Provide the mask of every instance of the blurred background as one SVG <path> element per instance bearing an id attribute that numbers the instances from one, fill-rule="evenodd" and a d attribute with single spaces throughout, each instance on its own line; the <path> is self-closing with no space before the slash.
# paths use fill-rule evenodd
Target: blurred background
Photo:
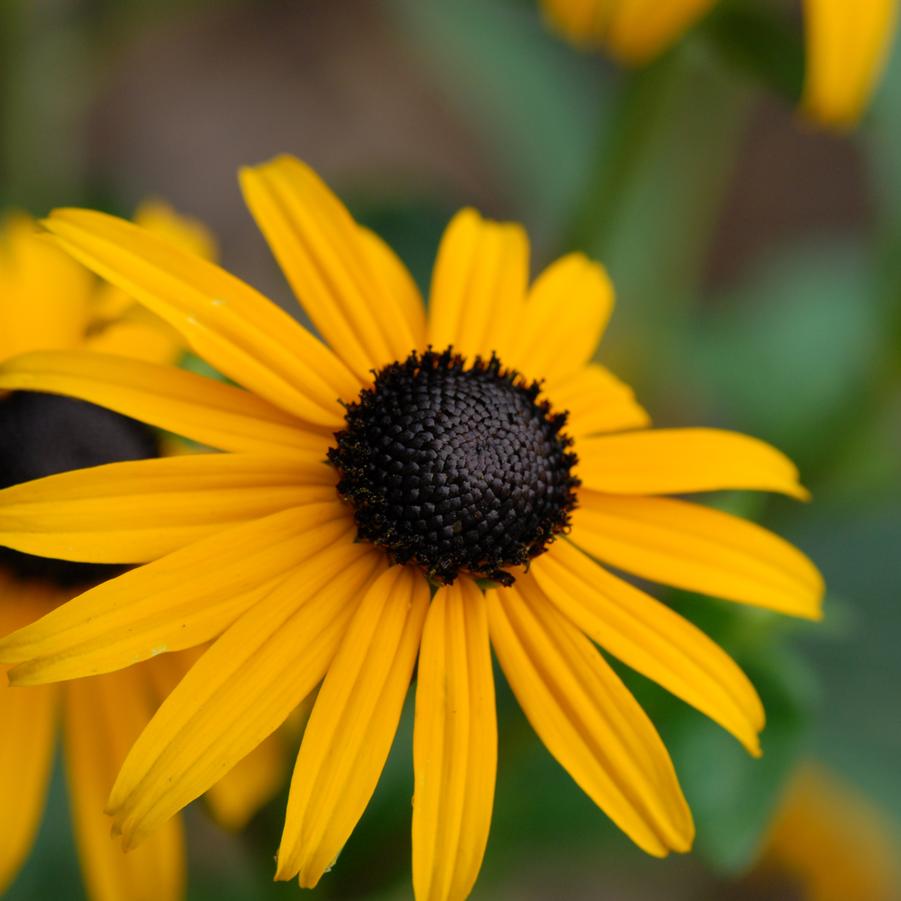
<path id="1" fill-rule="evenodd" d="M 828 580 L 826 619 L 816 626 L 673 591 L 663 596 L 723 644 L 751 674 L 768 710 L 763 759 L 756 761 L 703 717 L 628 672 L 622 674 L 652 715 L 671 750 L 699 829 L 694 853 L 661 862 L 645 857 L 605 820 L 540 746 L 507 690 L 499 683 L 500 763 L 493 829 L 475 899 L 609 899 L 877 901 L 892 894 L 823 894 L 842 885 L 888 885 L 901 817 L 901 564 L 901 52 L 897 52 L 862 126 L 847 137 L 824 133 L 796 116 L 790 73 L 775 93 L 741 49 L 742 40 L 714 15 L 665 56 L 641 71 L 623 71 L 597 53 L 577 51 L 547 30 L 533 0 L 4 0 L 0 9 L 0 206 L 43 214 L 56 205 L 88 205 L 128 215 L 145 196 L 162 197 L 215 231 L 223 264 L 293 311 L 289 292 L 239 197 L 236 168 L 288 151 L 315 165 L 361 219 L 391 242 L 426 289 L 440 232 L 454 210 L 471 203 L 493 217 L 523 221 L 531 234 L 536 271 L 566 249 L 582 248 L 609 266 L 619 302 L 603 351 L 604 361 L 634 386 L 659 425 L 717 425 L 752 433 L 784 449 L 798 464 L 815 500 L 807 506 L 762 496 L 723 497 L 717 501 L 784 534 L 814 558 Z M 373 803 L 316 898 L 408 898 L 412 710 L 408 711 Z M 291 898 L 298 888 L 270 882 L 286 798 L 282 792 L 237 836 L 215 826 L 198 803 L 189 810 L 190 899 Z M 56 779 L 37 847 L 8 895 L 9 899 L 83 898 L 61 777 Z M 799 5 L 773 1 L 788 47 L 801 54 Z M 856 868 L 862 881 L 843 883 L 837 874 Z"/>

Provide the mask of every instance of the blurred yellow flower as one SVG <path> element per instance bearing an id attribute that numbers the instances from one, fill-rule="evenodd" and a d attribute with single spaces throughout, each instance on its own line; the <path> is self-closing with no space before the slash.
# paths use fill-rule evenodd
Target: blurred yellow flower
<path id="1" fill-rule="evenodd" d="M 38 684 L 100 672 L 216 639 L 162 706 L 128 755 L 108 807 L 128 847 L 143 841 L 263 740 L 321 683 L 294 769 L 276 876 L 313 887 L 336 859 L 374 791 L 395 735 L 414 666 L 418 666 L 414 735 L 413 884 L 418 899 L 466 898 L 478 875 L 491 824 L 496 766 L 496 722 L 490 645 L 536 733 L 582 789 L 646 852 L 659 856 L 691 847 L 694 826 L 670 759 L 657 731 L 593 642 L 713 718 L 757 755 L 764 714 L 756 692 L 738 666 L 694 625 L 599 564 L 598 560 L 649 579 L 803 617 L 819 618 L 823 581 L 809 560 L 777 536 L 728 514 L 665 496 L 738 487 L 806 497 L 791 461 L 755 438 L 712 429 L 653 429 L 628 388 L 592 359 L 613 306 L 613 289 L 604 270 L 578 253 L 562 258 L 529 286 L 529 245 L 521 226 L 489 222 L 467 209 L 451 221 L 438 252 L 427 315 L 414 281 L 387 245 L 358 224 L 314 172 L 293 157 L 283 157 L 241 173 L 246 200 L 292 286 L 328 346 L 241 280 L 123 220 L 85 210 L 59 210 L 46 223 L 65 249 L 177 328 L 194 350 L 243 389 L 161 366 L 76 353 L 32 354 L 0 368 L 0 387 L 52 391 L 89 400 L 228 452 L 126 463 L 58 476 L 0 492 L 0 540 L 21 550 L 103 563 L 146 563 L 80 596 L 0 643 L 15 684 Z"/>
<path id="2" fill-rule="evenodd" d="M 876 87 L 894 37 L 898 11 L 898 0 L 804 0 L 806 43 L 806 74 L 801 107 L 804 114 L 819 123 L 841 129 L 852 127 L 863 114 Z M 651 0 L 542 0 L 542 5 L 549 22 L 568 39 L 581 46 L 601 46 L 617 59 L 629 65 L 643 65 L 665 50 L 715 5 L 716 0 L 672 0 L 662 3 Z"/>
<path id="3" fill-rule="evenodd" d="M 160 703 L 197 656 L 188 652 L 159 658 L 116 673 L 24 690 L 8 687 L 5 668 L 0 668 L 0 894 L 14 878 L 31 848 L 43 810 L 57 732 L 61 724 L 72 815 L 86 886 L 94 901 L 178 898 L 184 884 L 184 849 L 180 819 L 173 820 L 134 855 L 125 855 L 111 837 L 103 808 L 117 772 L 127 752 Z M 0 232 L 0 361 L 26 351 L 79 348 L 170 364 L 184 347 L 179 334 L 113 287 L 99 283 L 92 274 L 60 250 L 26 215 L 13 215 Z M 46 395 L 0 392 L 0 485 L 5 487 L 62 469 L 156 455 L 160 450 L 152 429 L 83 403 Z M 93 567 L 0 549 L 0 636 L 37 619 L 94 583 L 122 571 L 121 567 Z M 225 822 L 237 825 L 276 789 L 283 769 L 265 760 L 275 749 L 265 746 L 210 799 Z M 137 212 L 136 220 L 152 231 L 195 252 L 212 255 L 212 242 L 203 228 L 176 215 L 162 203 L 148 203 Z"/>
<path id="4" fill-rule="evenodd" d="M 786 879 L 801 890 L 804 901 L 893 901 L 901 890 L 897 860 L 897 836 L 893 835 L 892 826 L 865 798 L 826 769 L 813 764 L 806 764 L 795 777 L 780 808 L 751 879 L 764 881 Z"/>

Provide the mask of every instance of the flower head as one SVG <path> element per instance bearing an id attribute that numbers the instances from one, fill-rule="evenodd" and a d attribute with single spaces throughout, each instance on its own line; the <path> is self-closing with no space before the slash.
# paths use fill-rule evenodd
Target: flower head
<path id="1" fill-rule="evenodd" d="M 161 701 L 194 660 L 193 651 L 145 662 L 137 667 L 94 678 L 21 690 L 8 687 L 5 666 L 0 676 L 0 893 L 13 880 L 29 851 L 40 822 L 60 721 L 74 828 L 86 886 L 94 901 L 153 896 L 177 899 L 184 884 L 184 849 L 180 818 L 174 819 L 135 855 L 127 857 L 111 839 L 102 806 L 125 755 Z M 116 289 L 98 282 L 90 272 L 62 251 L 25 215 L 14 215 L 0 231 L 0 361 L 24 352 L 76 349 L 79 353 L 100 350 L 119 358 L 171 363 L 184 347 L 178 333 Z M 19 484 L 74 469 L 158 457 L 163 450 L 156 432 L 141 422 L 84 401 L 50 393 L 0 390 L 0 487 L 14 492 Z M 78 562 L 77 548 L 62 549 L 58 560 L 31 554 L 26 543 L 15 550 L 0 546 L 0 636 L 38 619 L 79 592 L 124 571 L 119 564 Z M 148 203 L 140 208 L 135 219 L 153 232 L 202 254 L 213 253 L 210 240 L 201 226 L 179 217 L 162 203 Z M 234 819 L 247 815 L 261 800 L 259 791 L 241 792 L 256 779 L 264 797 L 279 770 L 272 767 L 267 789 L 256 774 L 237 774 L 230 786 L 220 787 L 214 803 Z"/>
<path id="2" fill-rule="evenodd" d="M 318 689 L 292 781 L 276 876 L 313 887 L 335 860 L 371 797 L 392 743 L 415 666 L 417 674 L 414 738 L 413 883 L 418 899 L 465 898 L 475 881 L 489 835 L 496 765 L 496 727 L 490 647 L 537 734 L 583 790 L 643 849 L 658 856 L 690 847 L 694 826 L 670 759 L 654 727 L 594 643 L 718 721 L 756 755 L 764 714 L 756 693 L 736 664 L 697 628 L 599 562 L 657 581 L 801 616 L 817 618 L 823 583 L 809 560 L 778 537 L 728 514 L 664 496 L 738 487 L 806 496 L 792 464 L 774 448 L 740 434 L 706 429 L 647 430 L 648 418 L 627 387 L 592 359 L 613 305 L 612 287 L 602 268 L 576 253 L 554 263 L 529 287 L 527 238 L 517 225 L 491 223 L 466 209 L 448 225 L 435 266 L 427 316 L 411 276 L 387 246 L 356 222 L 318 177 L 296 158 L 284 157 L 242 172 L 244 196 L 323 342 L 238 279 L 126 222 L 88 211 L 58 210 L 46 225 L 73 256 L 137 298 L 177 329 L 198 353 L 242 388 L 146 363 L 79 353 L 26 355 L 0 368 L 0 387 L 48 390 L 87 399 L 228 452 L 105 466 L 0 491 L 0 537 L 13 547 L 93 561 L 146 564 L 99 586 L 0 643 L 15 683 L 34 684 L 112 670 L 151 656 L 215 640 L 169 696 L 131 751 L 110 796 L 109 809 L 128 846 L 141 841 L 259 744 L 303 698 Z"/>

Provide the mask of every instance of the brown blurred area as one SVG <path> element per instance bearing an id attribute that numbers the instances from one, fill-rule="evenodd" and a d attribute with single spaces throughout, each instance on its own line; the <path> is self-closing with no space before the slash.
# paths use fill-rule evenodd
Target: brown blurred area
<path id="1" fill-rule="evenodd" d="M 344 190 L 355 187 L 370 196 L 418 193 L 440 199 L 450 210 L 471 203 L 495 215 L 521 218 L 526 214 L 505 172 L 505 164 L 473 126 L 457 98 L 450 97 L 423 56 L 397 28 L 389 4 L 373 0 L 307 0 L 301 3 L 278 0 L 247 5 L 202 5 L 136 28 L 112 30 L 114 47 L 99 78 L 99 88 L 85 118 L 86 168 L 130 205 L 149 194 L 162 196 L 208 223 L 219 236 L 227 263 L 267 292 L 284 295 L 259 235 L 241 208 L 235 180 L 237 168 L 285 151 L 301 156 Z M 799 125 L 791 110 L 774 99 L 761 99 L 751 117 L 717 222 L 707 265 L 707 280 L 714 288 L 732 281 L 747 260 L 802 235 L 868 231 L 872 217 L 872 193 L 856 146 L 847 140 Z"/>

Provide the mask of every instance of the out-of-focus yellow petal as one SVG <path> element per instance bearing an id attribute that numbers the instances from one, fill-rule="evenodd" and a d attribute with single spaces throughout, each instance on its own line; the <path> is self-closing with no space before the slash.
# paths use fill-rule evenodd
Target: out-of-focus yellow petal
<path id="1" fill-rule="evenodd" d="M 572 541 L 592 555 L 620 569 L 657 582 L 807 618 L 820 618 L 824 581 L 811 561 L 786 541 L 755 524 L 717 510 L 673 499 L 618 496 L 582 490 L 579 495 L 579 506 L 572 515 Z"/>
<path id="2" fill-rule="evenodd" d="M 136 307 L 133 313 L 126 314 L 119 320 L 110 324 L 98 332 L 90 334 L 83 343 L 83 347 L 94 352 L 123 356 L 152 363 L 167 364 L 175 364 L 185 347 L 180 335 L 166 323 L 156 317 L 157 321 L 146 321 L 152 314 L 138 317 L 137 313 L 147 313 L 143 308 Z"/>
<path id="3" fill-rule="evenodd" d="M 632 389 L 600 365 L 590 364 L 548 389 L 547 396 L 555 412 L 569 412 L 564 432 L 575 439 L 594 434 L 643 428 L 650 424 L 650 417 L 635 399 Z"/>
<path id="4" fill-rule="evenodd" d="M 321 554 L 308 567 L 300 567 L 269 595 L 243 615 L 206 651 L 160 708 L 130 752 L 110 794 L 109 810 L 127 848 L 137 844 L 192 800 L 204 792 L 281 725 L 298 704 L 322 678 L 338 647 L 357 603 L 372 578 L 384 568 L 383 555 L 365 545 L 344 544 Z"/>
<path id="5" fill-rule="evenodd" d="M 471 359 L 477 355 L 487 358 L 494 350 L 504 362 L 510 357 L 509 349 L 515 346 L 515 335 L 522 322 L 528 280 L 529 252 L 528 238 L 522 227 L 511 223 L 497 223 L 482 219 L 475 210 L 465 209 L 456 215 L 447 227 L 440 246 L 433 273 L 429 311 L 428 340 L 437 352 L 452 344 L 456 351 Z"/>
<path id="6" fill-rule="evenodd" d="M 110 464 L 66 472 L 0 490 L 0 543 L 27 553 L 67 560 L 106 563 L 137 563 L 152 560 L 239 523 L 260 519 L 278 511 L 335 499 L 336 472 L 322 463 L 289 456 L 237 454 L 199 454 Z"/>
<path id="7" fill-rule="evenodd" d="M 727 729 L 755 756 L 760 754 L 758 735 L 764 724 L 764 711 L 757 693 L 743 672 L 725 652 L 692 624 L 643 592 L 605 571 L 566 541 L 559 541 L 544 555 L 535 561 L 529 575 L 517 581 L 521 592 L 531 596 L 536 604 L 548 599 L 577 626 L 610 653 L 696 708 Z"/>
<path id="8" fill-rule="evenodd" d="M 527 378 L 545 380 L 550 394 L 557 383 L 580 372 L 593 356 L 612 311 L 614 299 L 613 286 L 604 268 L 581 254 L 573 253 L 560 259 L 542 273 L 530 290 L 522 317 L 511 339 L 511 356 L 502 358 L 504 363 L 520 370 Z"/>
<path id="9" fill-rule="evenodd" d="M 353 525 L 342 506 L 336 501 L 287 511 L 227 530 L 102 584 L 54 610 L 41 619 L 0 641 L 0 660 L 21 663 L 10 674 L 15 684 L 32 684 L 108 672 L 163 653 L 191 647 L 214 638 L 294 569 L 322 568 L 322 550 L 352 543 Z"/>
<path id="10" fill-rule="evenodd" d="M 206 791 L 205 798 L 217 822 L 227 829 L 237 831 L 244 828 L 257 811 L 277 794 L 285 781 L 287 773 L 287 751 L 281 731 L 275 731 Z"/>
<path id="11" fill-rule="evenodd" d="M 305 732 L 293 774 L 283 835 L 278 853 L 276 880 L 286 880 L 298 875 L 301 887 L 313 888 L 338 855 L 370 800 L 393 742 L 416 658 L 429 601 L 429 587 L 419 570 L 394 566 L 376 580 L 359 602 L 317 698 Z"/>
<path id="12" fill-rule="evenodd" d="M 110 833 L 110 822 L 103 809 L 117 772 L 131 745 L 152 715 L 155 705 L 146 670 L 149 663 L 119 673 L 74 681 L 64 687 L 65 762 L 75 835 L 85 881 L 92 901 L 175 901 L 184 895 L 185 855 L 183 831 L 180 817 L 171 820 L 140 848 L 126 855 Z"/>
<path id="13" fill-rule="evenodd" d="M 486 593 L 491 639 L 503 671 L 526 716 L 550 752 L 597 805 L 642 849 L 655 856 L 663 857 L 671 850 L 687 852 L 695 835 L 691 815 L 663 743 L 647 716 L 591 643 L 547 602 L 539 603 L 514 587 Z"/>
<path id="14" fill-rule="evenodd" d="M 667 49 L 712 8 L 716 0 L 626 0 L 613 0 L 605 40 L 606 46 L 612 55 L 624 63 L 638 65 L 645 64 Z"/>
<path id="15" fill-rule="evenodd" d="M 306 429 L 299 421 L 253 394 L 223 383 L 172 367 L 84 351 L 30 353 L 0 365 L 0 389 L 41 391 L 75 397 L 100 405 L 149 424 L 221 450 L 257 452 L 316 450 L 321 445 L 323 457 L 329 441 L 328 433 Z"/>
<path id="16" fill-rule="evenodd" d="M 26 215 L 14 215 L 0 225 L 0 361 L 18 354 L 39 349 L 76 347 L 81 341 L 88 325 L 89 303 L 95 280 L 86 269 L 63 252 L 45 235 L 40 233 L 35 222 Z"/>
<path id="17" fill-rule="evenodd" d="M 807 60 L 802 109 L 807 116 L 823 124 L 842 129 L 853 127 L 865 110 L 885 65 L 889 50 L 895 37 L 898 14 L 898 0 L 804 0 Z"/>
<path id="18" fill-rule="evenodd" d="M 623 63 L 638 65 L 645 64 L 667 49 L 715 4 L 714 0 L 585 0 L 542 0 L 542 5 L 549 22 L 573 43 L 581 46 L 600 45 Z"/>
<path id="19" fill-rule="evenodd" d="M 53 685 L 24 690 L 9 687 L 5 667 L 0 667 L 0 895 L 4 892 L 16 876 L 31 848 L 43 813 L 54 748 L 58 687 Z M 15 581 L 0 576 L 0 636 L 19 627 L 34 617 L 40 616 L 46 606 L 41 600 L 25 596 Z"/>
<path id="20" fill-rule="evenodd" d="M 423 312 L 412 318 L 407 315 L 410 307 L 398 298 L 372 263 L 371 247 L 365 246 L 358 227 L 345 207 L 310 167 L 287 154 L 264 164 L 241 169 L 241 184 L 247 204 L 299 300 L 320 333 L 363 384 L 370 382 L 370 371 L 405 358 L 414 349 L 421 348 L 425 337 Z"/>
<path id="21" fill-rule="evenodd" d="M 177 329 L 197 353 L 230 378 L 279 407 L 313 424 L 338 428 L 343 418 L 338 398 L 353 399 L 359 391 L 359 382 L 336 356 L 281 309 L 247 285 L 215 265 L 169 244 L 166 240 L 121 219 L 88 210 L 57 210 L 44 223 L 67 251 L 91 269 L 138 300 Z"/>
<path id="22" fill-rule="evenodd" d="M 583 439 L 578 444 L 577 474 L 588 489 L 615 494 L 673 494 L 735 489 L 759 490 L 780 492 L 799 499 L 808 499 L 808 492 L 799 484 L 797 468 L 784 454 L 762 441 L 739 433 L 713 429 L 693 428 L 689 429 L 664 429 Z"/>
<path id="23" fill-rule="evenodd" d="M 480 589 L 468 578 L 459 578 L 454 585 L 439 589 L 431 604 L 424 631 L 418 669 L 414 737 L 413 880 L 417 901 L 461 901 L 469 895 L 478 875 L 487 842 L 492 813 L 497 759 L 497 732 L 494 689 L 485 600 Z"/>
<path id="24" fill-rule="evenodd" d="M 901 877 L 893 835 L 894 824 L 861 795 L 834 774 L 816 764 L 807 763 L 795 775 L 764 845 L 760 861 L 751 874 L 751 886 L 756 876 L 788 877 L 792 886 L 803 889 L 806 901 L 847 901 L 851 899 L 870 901 L 895 901 L 901 888 Z"/>

